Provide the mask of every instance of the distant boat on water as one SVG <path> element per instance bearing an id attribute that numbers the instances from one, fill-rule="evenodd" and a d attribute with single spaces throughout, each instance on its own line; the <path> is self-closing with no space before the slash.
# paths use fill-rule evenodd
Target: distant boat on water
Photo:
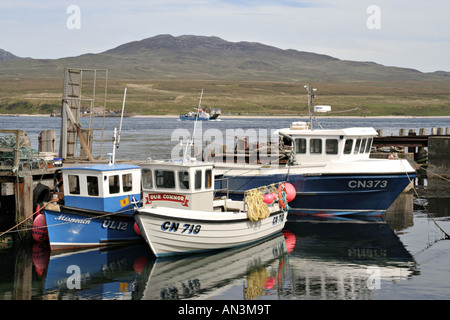
<path id="1" fill-rule="evenodd" d="M 203 90 L 202 90 L 200 98 L 199 105 L 196 107 L 194 107 L 195 111 L 191 111 L 185 114 L 180 114 L 179 118 L 181 119 L 179 120 L 203 120 L 201 121 L 213 120 L 217 119 L 220 115 L 221 113 L 221 109 L 217 108 L 212 109 L 207 107 L 203 108 L 201 105 L 202 96 L 203 94 Z"/>

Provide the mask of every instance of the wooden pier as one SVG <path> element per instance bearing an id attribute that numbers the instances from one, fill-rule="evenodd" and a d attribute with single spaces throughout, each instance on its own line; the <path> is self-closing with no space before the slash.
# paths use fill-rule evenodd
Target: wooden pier
<path id="1" fill-rule="evenodd" d="M 391 151 L 397 151 L 405 153 L 414 154 L 414 161 L 420 161 L 427 147 L 428 150 L 430 139 L 437 137 L 450 137 L 450 128 L 431 128 L 430 134 L 426 134 L 426 128 L 420 128 L 418 135 L 414 129 L 409 129 L 406 135 L 406 129 L 399 129 L 399 135 L 395 136 L 383 136 L 381 130 L 377 130 L 379 135 L 373 139 L 373 146 L 379 150 L 391 148 Z M 447 150 L 449 155 L 450 150 Z"/>

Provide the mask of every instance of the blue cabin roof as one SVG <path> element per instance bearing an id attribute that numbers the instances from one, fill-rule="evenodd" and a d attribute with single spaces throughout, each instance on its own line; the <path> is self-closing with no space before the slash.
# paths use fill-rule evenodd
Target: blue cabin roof
<path id="1" fill-rule="evenodd" d="M 92 165 L 88 164 L 89 165 L 72 167 L 63 168 L 62 170 L 83 170 L 104 171 L 113 171 L 122 170 L 135 169 L 139 169 L 140 167 L 135 165 L 125 164 L 116 164 L 112 165 L 106 164 L 96 164 Z"/>

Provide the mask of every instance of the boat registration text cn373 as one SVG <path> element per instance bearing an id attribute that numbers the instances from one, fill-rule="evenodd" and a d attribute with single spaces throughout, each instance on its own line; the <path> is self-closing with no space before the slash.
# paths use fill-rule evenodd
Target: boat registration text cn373
<path id="1" fill-rule="evenodd" d="M 352 189 L 359 188 L 371 189 L 374 188 L 385 188 L 389 185 L 387 180 L 352 180 L 348 182 L 348 187 Z"/>

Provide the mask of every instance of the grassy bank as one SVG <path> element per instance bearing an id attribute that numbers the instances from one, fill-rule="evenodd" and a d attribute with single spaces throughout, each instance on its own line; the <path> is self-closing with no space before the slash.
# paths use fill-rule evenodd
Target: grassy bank
<path id="1" fill-rule="evenodd" d="M 108 89 L 107 110 L 121 110 L 123 90 L 127 86 L 127 97 L 126 110 L 137 114 L 148 115 L 175 115 L 189 111 L 198 104 L 201 89 L 204 89 L 203 101 L 202 105 L 222 109 L 224 115 L 277 115 L 282 116 L 307 114 L 307 98 L 304 83 L 294 82 L 194 80 L 153 80 L 117 79 L 110 77 L 108 81 Z M 338 116 L 450 116 L 450 82 L 438 81 L 389 82 L 388 83 L 368 82 L 312 83 L 318 90 L 314 104 L 332 105 L 331 115 Z M 55 78 L 0 81 L 0 114 L 45 114 L 60 109 L 62 94 L 62 78 Z"/>

